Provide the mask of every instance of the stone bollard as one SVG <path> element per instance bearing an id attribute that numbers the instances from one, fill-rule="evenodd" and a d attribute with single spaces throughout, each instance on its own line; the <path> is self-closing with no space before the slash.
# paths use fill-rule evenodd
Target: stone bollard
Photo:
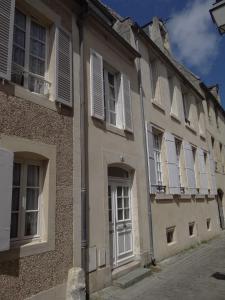
<path id="1" fill-rule="evenodd" d="M 85 300 L 86 298 L 85 276 L 83 269 L 79 268 L 73 268 L 69 270 L 67 283 L 66 296 L 66 300 Z"/>

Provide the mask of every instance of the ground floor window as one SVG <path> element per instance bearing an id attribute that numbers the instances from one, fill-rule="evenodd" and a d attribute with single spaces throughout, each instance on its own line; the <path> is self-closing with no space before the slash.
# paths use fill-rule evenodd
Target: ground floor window
<path id="1" fill-rule="evenodd" d="M 19 240 L 38 237 L 40 236 L 40 209 L 42 188 L 41 179 L 42 168 L 41 163 L 29 161 L 14 161 L 13 176 L 13 186 L 12 199 L 11 222 L 11 240 Z"/>
<path id="2" fill-rule="evenodd" d="M 174 242 L 175 238 L 174 240 L 175 227 L 170 227 L 166 229 L 166 233 L 167 243 L 169 244 L 173 242 Z"/>

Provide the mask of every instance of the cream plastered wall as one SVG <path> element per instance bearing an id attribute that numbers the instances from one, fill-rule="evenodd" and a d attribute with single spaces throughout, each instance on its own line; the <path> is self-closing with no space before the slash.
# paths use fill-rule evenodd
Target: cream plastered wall
<path id="1" fill-rule="evenodd" d="M 205 118 L 207 130 L 207 140 L 208 146 L 211 150 L 213 154 L 214 158 L 217 163 L 216 179 L 217 189 L 221 189 L 225 194 L 225 174 L 223 170 L 223 165 L 225 171 L 225 118 L 219 110 L 218 113 L 218 123 L 219 127 L 217 127 L 215 109 L 213 102 L 213 99 L 208 98 L 208 107 L 205 99 L 203 105 L 204 103 Z M 222 202 L 224 214 L 225 216 L 225 195 L 223 195 L 223 199 Z M 214 142 L 214 149 L 212 149 L 212 144 L 211 137 L 213 137 L 215 141 Z M 222 153 L 220 153 L 220 148 L 219 144 L 221 143 L 222 145 Z"/>
<path id="2" fill-rule="evenodd" d="M 174 254 L 198 242 L 216 235 L 220 231 L 217 204 L 215 199 L 207 199 L 203 196 L 199 199 L 192 199 L 187 195 L 182 195 L 180 199 L 173 199 L 173 195 L 158 195 L 160 199 L 152 201 L 152 217 L 154 237 L 154 251 L 156 259 L 161 259 Z M 139 39 L 139 50 L 141 54 L 141 64 L 142 82 L 143 86 L 145 119 L 158 129 L 163 131 L 168 131 L 176 136 L 208 151 L 209 149 L 205 137 L 200 136 L 198 120 L 193 120 L 195 125 L 194 130 L 185 124 L 183 107 L 183 103 L 178 103 L 178 109 L 180 113 L 179 120 L 171 114 L 171 103 L 168 99 L 164 102 L 162 107 L 152 103 L 152 97 L 150 73 L 149 65 L 150 59 L 154 55 L 152 51 L 143 40 Z M 175 234 L 176 236 L 176 242 L 168 246 L 166 239 L 166 228 L 171 226 L 176 226 Z M 168 174 L 166 170 L 165 159 L 165 145 L 162 145 L 162 152 L 163 184 L 168 185 Z M 188 222 L 196 222 L 196 226 L 197 232 L 196 237 L 190 238 L 188 234 Z M 184 166 L 184 158 L 181 151 L 181 169 L 183 180 L 184 186 L 186 182 L 186 176 Z M 197 99 L 197 102 L 202 101 L 196 93 L 186 84 L 185 89 Z M 184 85 L 178 74 L 176 74 L 162 61 L 164 68 L 168 68 L 170 74 L 173 73 L 180 82 L 180 85 Z M 198 110 L 197 106 L 193 106 L 195 101 L 192 101 L 191 108 L 196 119 L 198 115 Z M 206 219 L 211 217 L 212 225 L 211 230 L 207 232 L 206 225 Z M 204 121 L 201 125 L 205 126 Z M 199 181 L 197 177 L 197 186 Z M 157 58 L 160 59 L 160 54 Z"/>
<path id="3" fill-rule="evenodd" d="M 133 169 L 132 200 L 133 234 L 134 240 L 134 249 L 135 259 L 141 260 L 143 264 L 147 262 L 149 251 L 149 235 L 148 218 L 147 201 L 146 178 L 141 117 L 140 97 L 139 97 L 137 75 L 134 62 L 125 51 L 120 44 L 107 33 L 96 28 L 95 22 L 91 22 L 86 26 L 84 36 L 85 43 L 86 91 L 85 98 L 88 105 L 87 109 L 88 117 L 88 142 L 89 186 L 88 190 L 89 200 L 89 247 L 96 247 L 97 257 L 102 248 L 106 255 L 106 264 L 100 268 L 96 261 L 96 270 L 89 274 L 90 280 L 90 290 L 93 291 L 102 287 L 110 283 L 111 279 L 111 271 L 109 259 L 109 234 L 108 211 L 108 182 L 107 169 L 109 164 L 118 163 L 121 167 L 126 166 Z M 124 73 L 129 77 L 131 84 L 132 111 L 134 134 L 126 134 L 123 130 L 112 127 L 93 119 L 90 115 L 91 108 L 90 103 L 90 49 L 94 49 L 98 53 L 103 56 L 103 60 L 120 72 Z"/>

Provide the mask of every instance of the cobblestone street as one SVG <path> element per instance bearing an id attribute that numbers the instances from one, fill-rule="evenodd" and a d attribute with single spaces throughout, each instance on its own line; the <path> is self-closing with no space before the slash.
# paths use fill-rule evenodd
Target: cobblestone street
<path id="1" fill-rule="evenodd" d="M 210 300 L 214 299 L 219 300 L 225 299 L 225 235 L 223 232 L 219 237 L 207 243 L 166 260 L 159 265 L 161 272 L 154 272 L 151 276 L 146 278 L 140 282 L 127 289 L 122 289 L 115 287 L 111 287 L 104 290 L 104 292 L 99 295 L 99 299 L 109 299 L 114 300 L 119 299 L 130 300 L 139 299 L 146 300 L 183 299 L 199 299 Z"/>

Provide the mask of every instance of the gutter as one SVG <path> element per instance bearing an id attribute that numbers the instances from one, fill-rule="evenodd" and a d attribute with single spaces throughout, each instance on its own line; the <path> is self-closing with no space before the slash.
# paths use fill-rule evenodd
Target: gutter
<path id="1" fill-rule="evenodd" d="M 141 109 L 142 117 L 142 125 L 143 139 L 143 143 L 145 162 L 145 167 L 147 191 L 147 201 L 148 215 L 148 219 L 150 238 L 150 254 L 151 262 L 154 266 L 156 263 L 154 253 L 154 245 L 153 232 L 152 211 L 150 193 L 150 187 L 149 178 L 148 167 L 147 160 L 148 162 L 147 144 L 146 133 L 145 116 L 144 105 L 143 94 L 142 81 L 141 70 L 141 66 L 140 57 L 138 57 L 137 62 L 138 80 L 140 96 Z M 135 40 L 137 49 L 139 49 L 139 46 L 138 39 Z"/>

